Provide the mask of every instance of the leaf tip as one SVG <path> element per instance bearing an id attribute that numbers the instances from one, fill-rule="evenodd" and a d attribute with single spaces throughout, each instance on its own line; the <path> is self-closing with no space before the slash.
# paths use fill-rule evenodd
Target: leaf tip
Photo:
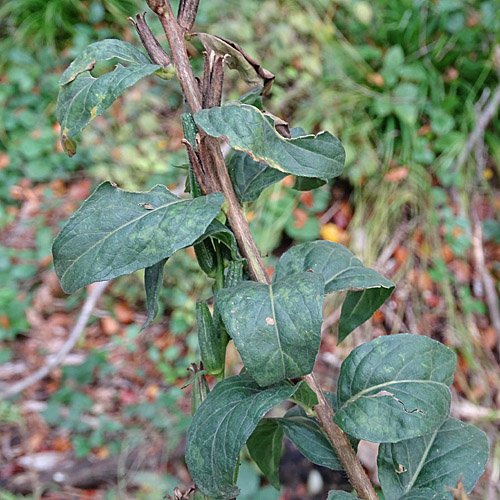
<path id="1" fill-rule="evenodd" d="M 69 138 L 68 138 L 66 134 L 61 135 L 61 144 L 64 151 L 70 158 L 74 156 L 76 153 L 77 149 L 76 142 Z"/>

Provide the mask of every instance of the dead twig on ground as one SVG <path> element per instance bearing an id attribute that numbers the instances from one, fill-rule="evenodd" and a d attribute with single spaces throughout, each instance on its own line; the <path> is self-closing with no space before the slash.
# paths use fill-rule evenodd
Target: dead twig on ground
<path id="1" fill-rule="evenodd" d="M 11 386 L 0 393 L 0 398 L 5 399 L 13 396 L 23 391 L 48 375 L 55 367 L 59 366 L 75 345 L 85 327 L 94 308 L 98 300 L 101 296 L 109 282 L 106 281 L 97 283 L 89 289 L 89 293 L 75 325 L 72 330 L 68 338 L 61 349 L 53 359 L 47 360 L 43 366 L 32 374 L 11 385 Z"/>

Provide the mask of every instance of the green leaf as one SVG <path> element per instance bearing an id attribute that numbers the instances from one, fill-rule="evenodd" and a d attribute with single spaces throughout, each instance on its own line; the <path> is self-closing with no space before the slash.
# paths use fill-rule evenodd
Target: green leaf
<path id="1" fill-rule="evenodd" d="M 251 105 L 256 107 L 260 110 L 264 109 L 263 108 L 263 103 L 262 98 L 263 86 L 259 85 L 260 86 L 255 87 L 248 92 L 238 98 L 241 103 Z"/>
<path id="2" fill-rule="evenodd" d="M 283 418 L 277 419 L 282 427 L 286 436 L 308 460 L 318 465 L 334 470 L 342 470 L 343 468 L 330 442 L 316 419 L 312 417 L 308 417 L 301 407 L 297 406 L 287 412 Z M 352 444 L 356 449 L 358 441 L 352 439 Z"/>
<path id="3" fill-rule="evenodd" d="M 220 290 L 216 296 L 216 302 L 227 330 L 241 356 L 247 370 L 262 387 L 284 379 L 300 377 L 311 372 L 319 349 L 321 337 L 323 290 L 323 279 L 321 275 L 312 273 L 302 273 L 284 279 L 271 285 L 246 281 L 233 288 Z"/>
<path id="4" fill-rule="evenodd" d="M 108 182 L 100 185 L 71 218 L 60 232 L 53 245 L 54 266 L 64 292 L 70 293 L 93 282 L 107 280 L 151 266 L 168 257 L 178 250 L 192 244 L 206 229 L 209 224 L 217 215 L 223 203 L 223 196 L 219 193 L 194 199 L 186 200 L 179 198 L 163 186 L 158 185 L 147 192 L 130 192 L 122 190 Z"/>
<path id="5" fill-rule="evenodd" d="M 328 494 L 327 500 L 358 500 L 360 499 L 356 496 L 350 493 L 343 491 L 337 490 L 339 491 L 330 491 Z"/>
<path id="6" fill-rule="evenodd" d="M 432 494 L 439 494 L 452 500 L 454 495 L 445 487 L 455 487 L 461 475 L 465 491 L 469 493 L 483 473 L 489 452 L 488 440 L 484 432 L 477 428 L 452 418 L 448 418 L 439 428 L 429 434 L 393 444 L 387 443 L 381 444 L 377 460 L 379 477 L 386 500 L 396 500 L 413 491 L 425 488 L 432 490 Z"/>
<path id="7" fill-rule="evenodd" d="M 80 132 L 87 124 L 106 110 L 124 90 L 136 83 L 140 79 L 153 73 L 161 67 L 151 63 L 147 56 L 128 43 L 122 41 L 109 39 L 92 44 L 85 49 L 71 64 L 64 72 L 59 82 L 60 88 L 56 110 L 56 116 L 61 126 L 61 134 L 63 145 L 66 141 Z M 98 61 L 110 60 L 116 57 L 129 65 L 125 66 L 119 63 L 114 70 L 95 78 L 89 73 Z M 73 148 L 69 151 L 74 153 Z"/>
<path id="8" fill-rule="evenodd" d="M 140 65 L 152 64 L 147 56 L 129 43 L 115 39 L 106 39 L 89 45 L 70 65 L 63 73 L 58 84 L 62 87 L 75 80 L 77 76 L 85 72 L 92 70 L 98 61 L 110 60 L 116 58 L 126 63 Z"/>
<path id="9" fill-rule="evenodd" d="M 314 405 L 318 404 L 318 400 L 316 395 L 309 385 L 303 381 L 297 384 L 297 389 L 290 401 L 294 402 L 298 405 L 307 410 L 311 410 Z"/>
<path id="10" fill-rule="evenodd" d="M 147 318 L 141 329 L 142 330 L 149 326 L 157 314 L 158 308 L 158 300 L 161 290 L 163 282 L 163 273 L 165 264 L 168 259 L 162 259 L 162 260 L 153 265 L 146 268 L 144 277 L 146 294 Z"/>
<path id="11" fill-rule="evenodd" d="M 273 280 L 278 280 L 286 276 L 310 269 L 314 272 L 323 274 L 325 281 L 325 293 L 349 290 L 344 303 L 339 324 L 339 342 L 343 340 L 351 331 L 369 318 L 384 303 L 394 290 L 395 285 L 374 270 L 366 267 L 345 247 L 337 243 L 326 241 L 313 241 L 294 246 L 282 255 L 275 269 Z"/>
<path id="12" fill-rule="evenodd" d="M 342 307 L 338 328 L 338 344 L 342 341 L 356 328 L 368 320 L 381 305 L 387 300 L 394 290 L 394 285 L 390 287 L 369 288 L 361 291 L 348 291 Z M 381 281 L 388 282 L 385 278 L 380 275 Z"/>
<path id="13" fill-rule="evenodd" d="M 228 164 L 228 170 L 237 196 L 240 202 L 251 202 L 257 199 L 264 189 L 273 184 L 282 180 L 287 174 L 270 167 L 261 161 L 254 161 L 251 156 L 243 151 L 235 151 L 231 157 Z M 297 177 L 293 188 L 299 190 L 312 190 L 326 183 L 324 180 L 306 177 Z M 293 138 L 308 135 L 300 126 L 290 129 L 291 137 Z"/>
<path id="14" fill-rule="evenodd" d="M 279 472 L 279 464 L 283 451 L 283 447 L 282 443 L 283 437 L 283 431 L 276 419 L 266 418 L 261 420 L 255 430 L 247 441 L 247 445 L 250 455 L 272 486 L 279 490 L 280 489 Z"/>
<path id="15" fill-rule="evenodd" d="M 206 302 L 197 302 L 196 307 L 196 315 L 198 331 L 198 337 L 201 359 L 208 373 L 212 375 L 218 375 L 224 372 L 224 360 L 220 336 L 213 319 L 210 311 Z"/>
<path id="16" fill-rule="evenodd" d="M 264 189 L 273 184 L 283 179 L 287 174 L 269 167 L 267 164 L 260 161 L 254 161 L 251 156 L 243 151 L 235 151 L 228 163 L 228 169 L 237 198 L 241 202 L 251 202 L 257 199 Z"/>
<path id="17" fill-rule="evenodd" d="M 311 135 L 288 139 L 281 136 L 257 108 L 243 104 L 230 104 L 222 107 L 216 107 L 199 111 L 194 116 L 194 121 L 210 135 L 216 137 L 227 136 L 231 145 L 234 149 L 244 151 L 250 154 L 255 161 L 263 161 L 272 167 L 283 172 L 305 177 L 321 178 L 326 180 L 340 175 L 344 167 L 345 151 L 339 140 L 327 131 L 321 132 L 315 136 Z"/>
<path id="18" fill-rule="evenodd" d="M 338 407 L 334 420 L 347 434 L 373 442 L 396 442 L 433 432 L 449 415 L 450 397 L 449 387 L 452 382 L 457 357 L 452 351 L 440 343 L 423 336 L 404 334 L 380 337 L 360 346 L 353 350 L 342 364 L 339 378 L 337 395 Z"/>
<path id="19" fill-rule="evenodd" d="M 220 220 L 214 219 L 209 225 L 206 229 L 204 233 L 196 241 L 196 243 L 200 243 L 207 238 L 211 237 L 221 242 L 230 253 L 232 260 L 238 260 L 240 259 L 238 247 L 235 237 L 231 230 L 226 226 L 219 221 Z"/>
<path id="20" fill-rule="evenodd" d="M 324 180 L 315 178 L 307 177 L 297 177 L 294 182 L 293 189 L 301 191 L 308 191 L 313 190 L 325 184 L 327 182 Z"/>
<path id="21" fill-rule="evenodd" d="M 186 462 L 195 483 L 204 494 L 219 500 L 225 500 L 237 496 L 239 490 L 233 483 L 234 472 L 241 449 L 263 416 L 273 407 L 294 394 L 295 386 L 285 381 L 263 389 L 257 385 L 249 374 L 241 374 L 221 381 L 208 395 L 194 416 L 187 436 Z"/>
<path id="22" fill-rule="evenodd" d="M 423 488 L 425 489 L 416 489 L 401 497 L 397 500 L 448 500 L 451 498 L 445 494 L 436 494 L 432 489 Z"/>

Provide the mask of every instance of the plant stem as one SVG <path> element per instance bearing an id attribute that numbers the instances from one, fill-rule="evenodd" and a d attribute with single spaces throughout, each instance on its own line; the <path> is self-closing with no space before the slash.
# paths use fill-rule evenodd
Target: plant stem
<path id="1" fill-rule="evenodd" d="M 224 194 L 228 206 L 226 214 L 239 246 L 242 253 L 247 260 L 251 277 L 256 281 L 267 284 L 270 282 L 260 255 L 250 231 L 247 220 L 237 199 L 228 173 L 218 140 L 200 132 L 200 144 L 205 143 L 211 165 L 202 165 L 206 168 L 211 170 L 210 175 L 218 185 L 214 186 L 215 190 L 219 190 Z M 333 422 L 333 412 L 313 374 L 309 374 L 304 378 L 317 395 L 319 403 L 315 408 L 318 414 L 318 420 L 328 436 L 354 488 L 362 500 L 379 500 L 369 479 L 344 432 Z M 183 28 L 177 23 L 168 0 L 148 0 L 148 4 L 158 16 L 167 37 L 179 81 L 187 102 L 193 114 L 202 109 L 200 89 L 192 71 L 185 45 Z M 202 163 L 205 156 L 200 152 Z"/>
<path id="2" fill-rule="evenodd" d="M 314 375 L 312 373 L 304 377 L 304 379 L 316 394 L 318 399 L 318 403 L 314 408 L 317 414 L 319 422 L 325 431 L 352 485 L 361 499 L 368 500 L 378 500 L 378 497 L 365 471 L 351 445 L 346 434 L 333 422 L 334 413 Z"/>
<path id="3" fill-rule="evenodd" d="M 236 197 L 225 163 L 218 140 L 203 133 L 202 138 L 211 159 L 211 165 L 202 165 L 207 168 L 211 168 L 211 172 L 218 182 L 214 189 L 222 192 L 226 199 L 228 208 L 226 214 L 243 256 L 247 259 L 250 274 L 257 282 L 270 283 L 263 263 L 250 231 L 246 218 Z M 191 68 L 184 40 L 184 31 L 175 19 L 172 9 L 168 1 L 163 2 L 148 0 L 148 4 L 158 16 L 167 37 L 180 84 L 192 114 L 202 109 L 200 90 Z"/>

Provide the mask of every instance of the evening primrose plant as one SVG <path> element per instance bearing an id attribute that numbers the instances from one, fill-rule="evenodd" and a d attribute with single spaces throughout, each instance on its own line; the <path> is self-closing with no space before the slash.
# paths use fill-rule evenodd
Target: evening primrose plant
<path id="1" fill-rule="evenodd" d="M 92 44 L 70 64 L 61 77 L 57 111 L 63 147 L 70 156 L 76 153 L 75 137 L 97 116 L 102 114 L 123 91 L 148 75 L 179 81 L 187 105 L 181 121 L 189 163 L 185 196 L 178 196 L 160 184 L 145 192 L 128 192 L 108 181 L 101 184 L 64 226 L 53 245 L 54 265 L 64 291 L 70 293 L 89 284 L 144 269 L 148 326 L 155 317 L 165 264 L 176 251 L 193 245 L 200 268 L 213 282 L 214 302 L 199 301 L 196 311 L 201 362 L 192 367 L 192 422 L 188 433 L 185 459 L 194 483 L 186 493 L 176 489 L 175 498 L 234 499 L 239 493 L 236 483 L 240 453 L 244 445 L 271 485 L 280 488 L 278 470 L 285 435 L 308 460 L 331 469 L 345 471 L 354 489 L 353 493 L 330 491 L 328 499 L 379 499 L 355 452 L 360 439 L 380 444 L 378 458 L 379 478 L 385 500 L 450 500 L 458 483 L 469 493 L 483 472 L 488 455 L 488 443 L 484 432 L 450 417 L 450 392 L 456 361 L 455 353 L 443 345 L 424 336 L 404 334 L 379 337 L 354 349 L 341 366 L 336 395 L 323 391 L 313 372 L 321 341 L 323 299 L 326 294 L 346 292 L 337 332 L 339 343 L 368 318 L 390 297 L 395 284 L 368 268 L 346 248 L 330 241 L 314 241 L 294 246 L 280 257 L 271 279 L 249 229 L 242 205 L 256 201 L 265 188 L 293 174 L 297 190 L 313 190 L 343 173 L 345 153 L 340 140 L 326 130 L 313 136 L 264 110 L 263 98 L 270 94 L 274 76 L 234 42 L 211 34 L 192 32 L 199 0 L 181 0 L 177 17 L 166 0 L 147 0 L 166 33 L 170 52 L 166 52 L 148 27 L 144 13 L 132 19 L 146 53 L 121 40 L 106 40 Z M 225 66 L 237 71 L 250 90 L 237 101 L 221 102 Z M 195 78 L 186 49 L 186 41 L 196 37 L 205 49 L 203 74 Z M 232 340 L 245 366 L 237 375 L 226 372 L 226 347 Z M 96 77 L 90 72 L 98 62 L 118 59 L 115 69 Z M 293 405 L 282 417 L 265 417 L 271 409 L 288 399 Z M 205 375 L 212 375 L 218 383 L 210 390 Z"/>

